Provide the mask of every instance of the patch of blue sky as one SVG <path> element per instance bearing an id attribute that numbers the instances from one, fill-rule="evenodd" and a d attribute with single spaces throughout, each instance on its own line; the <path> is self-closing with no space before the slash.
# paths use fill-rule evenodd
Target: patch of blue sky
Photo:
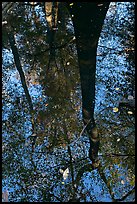
<path id="1" fill-rule="evenodd" d="M 8 82 L 7 83 L 10 83 L 8 84 L 7 84 L 7 88 L 8 86 L 9 85 L 13 84 L 12 85 L 18 84 L 19 85 L 20 84 L 21 86 L 21 83 L 20 76 L 18 80 L 15 76 L 17 72 L 16 70 L 12 70 L 10 71 L 9 72 L 10 77 Z M 20 88 L 22 88 L 18 86 L 18 89 Z M 18 90 L 18 92 L 19 92 L 22 90 Z"/>
<path id="2" fill-rule="evenodd" d="M 126 20 L 128 18 L 128 14 L 127 16 L 128 12 L 128 7 L 130 6 L 130 2 L 117 2 L 117 8 L 118 6 L 117 13 L 119 15 L 119 19 L 124 17 Z"/>
<path id="3" fill-rule="evenodd" d="M 19 43 L 17 42 L 19 41 L 20 43 L 21 38 L 22 40 L 23 35 L 22 34 L 18 34 L 18 33 L 14 35 L 16 43 Z M 16 45 L 17 45 L 18 44 L 16 44 Z"/>
<path id="4" fill-rule="evenodd" d="M 124 167 L 124 169 L 122 165 L 113 164 L 113 172 L 117 171 L 117 173 L 119 176 L 117 178 L 117 182 L 116 180 L 114 184 L 113 182 L 113 192 L 115 192 L 115 198 L 117 199 L 123 197 L 123 193 L 125 195 L 127 193 L 133 188 L 127 180 L 126 178 L 128 177 L 128 167 Z M 110 174 L 110 170 L 106 169 L 105 172 L 106 178 L 111 177 L 112 177 L 111 172 Z"/>
<path id="5" fill-rule="evenodd" d="M 34 7 L 34 9 L 37 15 L 40 15 L 40 12 L 44 13 L 42 11 L 42 7 L 38 5 Z"/>
<path id="6" fill-rule="evenodd" d="M 124 202 L 128 202 L 126 203 L 131 202 L 135 202 L 135 196 L 136 198 L 135 193 L 134 191 L 133 193 L 127 196 L 128 197 L 124 199 Z"/>
<path id="7" fill-rule="evenodd" d="M 78 137 L 75 137 L 77 138 L 72 140 L 75 141 L 76 139 L 76 142 L 72 142 L 71 146 L 70 144 L 71 148 L 71 152 L 73 160 L 74 160 L 86 157 L 87 155 L 88 157 L 88 149 L 90 148 L 86 147 L 87 143 L 89 143 L 89 141 L 86 141 L 86 138 L 85 139 L 85 141 L 81 141 L 81 138 L 78 139 L 79 135 Z M 82 135 L 81 137 L 83 137 Z"/>
<path id="8" fill-rule="evenodd" d="M 105 85 L 101 83 L 97 85 L 96 90 L 97 94 L 95 96 L 95 104 L 97 103 L 98 105 L 100 103 L 101 104 L 105 103 L 106 93 L 107 93 L 106 89 L 106 85 Z M 97 107 L 100 109 L 100 107 L 99 107 L 95 105 L 95 111 L 96 113 Z"/>
<path id="9" fill-rule="evenodd" d="M 43 8 L 40 6 L 38 5 L 34 7 L 35 13 L 36 11 L 36 16 L 39 18 L 40 22 L 43 26 L 47 26 L 47 22 L 45 16 L 45 12 L 43 12 Z M 32 27 L 33 31 L 35 28 L 35 23 L 36 22 L 32 21 L 33 29 Z M 42 32 L 46 34 L 47 33 L 47 29 L 44 29 L 46 30 Z M 32 13 L 31 11 L 29 15 L 30 15 L 31 17 Z"/>
<path id="10" fill-rule="evenodd" d="M 58 160 L 60 159 L 57 159 L 56 155 L 51 155 L 53 154 L 49 155 L 48 156 L 48 165 L 51 169 L 52 168 L 56 166 L 60 164 L 59 163 L 63 162 Z"/>
<path id="11" fill-rule="evenodd" d="M 33 100 L 38 99 L 36 98 L 42 97 L 42 89 L 41 85 L 31 85 L 29 88 L 29 92 L 32 97 L 33 95 Z"/>
<path id="12" fill-rule="evenodd" d="M 124 57 L 116 57 L 116 54 L 115 57 L 114 55 L 112 59 L 111 57 L 111 59 L 107 57 L 102 60 L 102 65 L 101 63 L 102 68 L 101 66 L 102 69 L 100 69 L 99 70 L 100 66 L 99 67 L 97 63 L 97 68 L 98 70 L 99 68 L 98 75 L 100 70 L 101 72 L 102 70 L 101 74 L 102 72 L 107 75 L 111 74 L 109 75 L 113 76 L 111 75 L 116 73 L 116 74 L 118 73 L 119 75 L 121 71 L 122 74 L 123 70 L 125 73 L 127 70 L 126 62 Z"/>
<path id="13" fill-rule="evenodd" d="M 70 183 L 68 186 L 68 184 L 65 180 L 65 183 L 64 180 L 60 179 L 56 184 L 55 186 L 54 184 L 54 190 L 53 188 L 54 195 L 60 198 L 61 200 L 62 198 L 62 203 L 64 201 L 65 203 L 67 199 L 68 200 L 71 199 L 72 193 L 69 188 Z M 55 203 L 57 201 L 59 201 L 55 198 L 53 198 Z"/>
<path id="14" fill-rule="evenodd" d="M 129 183 L 128 185 L 126 181 L 124 184 L 119 183 L 121 182 L 119 181 L 120 182 L 116 182 L 114 187 L 113 188 L 113 192 L 115 192 L 115 199 L 119 199 L 123 197 L 125 195 L 134 188 L 132 187 L 134 186 L 130 186 Z"/>
<path id="15" fill-rule="evenodd" d="M 42 7 L 40 7 L 39 5 L 35 7 L 35 11 L 37 16 L 39 16 L 41 22 L 45 24 L 46 23 L 45 14 L 43 11 Z"/>
<path id="16" fill-rule="evenodd" d="M 69 18 L 69 19 L 66 26 L 67 30 L 71 30 L 69 31 L 74 32 L 74 29 L 73 24 L 71 18 Z"/>
<path id="17" fill-rule="evenodd" d="M 119 50 L 121 50 L 120 47 L 120 40 L 117 36 L 113 35 L 112 34 L 108 40 L 105 40 L 100 38 L 99 40 L 99 44 L 97 45 L 101 45 L 106 46 L 106 50 L 108 48 Z M 103 44 L 102 42 L 103 40 Z M 105 47 L 104 48 L 105 50 Z"/>
<path id="18" fill-rule="evenodd" d="M 2 52 L 2 57 L 4 66 L 8 66 L 12 65 L 14 61 L 13 56 L 13 55 L 10 49 L 9 50 L 7 49 L 3 49 Z"/>
<path id="19" fill-rule="evenodd" d="M 17 179 L 14 178 L 16 177 L 11 176 L 7 178 L 3 178 L 2 181 L 2 192 L 6 190 L 9 192 L 9 197 L 11 192 L 12 193 L 15 192 L 15 188 L 17 191 L 19 188 L 19 187 L 16 183 L 17 183 Z M 15 183 L 15 186 L 14 187 L 12 183 Z"/>
<path id="20" fill-rule="evenodd" d="M 7 179 L 2 179 L 2 192 L 7 191 L 8 191 L 10 197 L 10 193 L 11 193 L 15 191 L 15 188 L 14 187 L 10 187 L 10 179 L 9 178 Z"/>
<path id="21" fill-rule="evenodd" d="M 25 138 L 28 138 L 32 133 L 32 127 L 31 118 L 29 117 L 28 119 L 28 116 L 26 122 L 25 120 L 23 124 L 25 133 Z"/>
<path id="22" fill-rule="evenodd" d="M 62 188 L 66 186 L 62 184 L 62 185 L 61 187 L 61 183 L 59 186 L 58 184 L 55 188 L 54 186 L 54 189 L 52 193 L 54 192 L 55 197 L 54 197 L 52 198 L 52 202 L 58 202 L 57 198 L 56 197 L 59 197 L 61 200 L 61 196 L 62 198 L 66 189 L 64 188 Z M 62 193 L 61 194 L 61 192 L 62 192 Z M 63 200 L 62 201 L 63 203 Z M 64 200 L 64 202 L 65 202 L 65 201 Z"/>
<path id="23" fill-rule="evenodd" d="M 89 192 L 91 196 L 91 198 L 93 198 L 96 200 L 94 201 L 101 202 L 112 202 L 112 199 L 105 184 L 102 180 L 100 176 L 96 170 L 93 170 L 95 171 L 85 173 L 82 178 L 82 179 L 84 186 L 84 190 L 85 192 Z M 87 201 L 89 198 L 88 196 Z"/>
<path id="24" fill-rule="evenodd" d="M 7 120 L 8 119 L 10 115 L 12 110 L 13 110 L 14 107 L 15 106 L 10 103 L 7 103 L 3 105 L 2 108 L 2 114 L 3 112 L 2 117 L 3 120 Z"/>

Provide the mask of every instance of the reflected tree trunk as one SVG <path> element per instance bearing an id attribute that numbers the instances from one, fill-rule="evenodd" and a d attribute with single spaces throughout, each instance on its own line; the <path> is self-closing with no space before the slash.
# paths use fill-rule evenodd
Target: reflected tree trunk
<path id="1" fill-rule="evenodd" d="M 99 145 L 99 139 L 96 126 L 95 123 L 94 117 L 95 97 L 95 84 L 96 62 L 96 55 L 98 42 L 100 35 L 103 23 L 109 6 L 109 2 L 101 3 L 77 2 L 72 5 L 68 5 L 68 7 L 70 14 L 71 14 L 75 33 L 77 50 L 79 67 L 81 81 L 82 99 L 82 111 L 84 124 L 87 126 L 86 129 L 90 139 L 90 145 L 89 156 L 92 161 L 95 161 L 97 157 Z"/>
<path id="2" fill-rule="evenodd" d="M 57 26 L 58 9 L 58 2 L 45 2 L 45 9 L 46 19 L 48 24 L 47 35 L 47 42 L 49 43 L 50 51 L 50 61 L 53 60 L 54 60 L 55 56 L 55 47 L 54 43 L 55 35 L 57 29 L 56 25 Z"/>
<path id="3" fill-rule="evenodd" d="M 33 106 L 32 102 L 27 86 L 24 73 L 22 69 L 21 63 L 19 58 L 18 49 L 17 49 L 15 40 L 14 35 L 11 31 L 9 35 L 9 40 L 12 51 L 14 58 L 15 64 L 19 73 L 21 80 L 22 85 L 27 99 L 29 106 L 30 111 L 33 111 Z"/>

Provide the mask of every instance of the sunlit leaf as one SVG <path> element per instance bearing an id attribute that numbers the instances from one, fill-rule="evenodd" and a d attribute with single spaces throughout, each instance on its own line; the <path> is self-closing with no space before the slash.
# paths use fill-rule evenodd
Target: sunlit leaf
<path id="1" fill-rule="evenodd" d="M 133 175 L 132 178 L 131 182 L 130 180 L 130 185 L 133 186 L 135 185 L 135 175 Z"/>
<path id="2" fill-rule="evenodd" d="M 121 180 L 121 184 L 125 185 L 123 184 L 125 184 L 124 180 Z"/>
<path id="3" fill-rule="evenodd" d="M 36 85 L 40 84 L 39 83 L 38 81 L 31 81 L 31 84 Z"/>
<path id="4" fill-rule="evenodd" d="M 64 171 L 61 169 L 59 169 L 59 171 L 62 175 Z"/>
<path id="5" fill-rule="evenodd" d="M 70 3 L 70 6 L 73 6 L 73 3 Z"/>
<path id="6" fill-rule="evenodd" d="M 7 21 L 3 21 L 2 24 L 3 25 L 7 24 Z"/>
<path id="7" fill-rule="evenodd" d="M 68 167 L 63 173 L 63 177 L 65 181 L 68 177 L 69 171 Z"/>
<path id="8" fill-rule="evenodd" d="M 113 110 L 113 112 L 118 112 L 120 110 L 116 107 L 114 107 Z"/>
<path id="9" fill-rule="evenodd" d="M 98 4 L 98 6 L 103 6 L 103 4 Z"/>
<path id="10" fill-rule="evenodd" d="M 134 113 L 131 111 L 126 112 L 130 115 Z"/>
<path id="11" fill-rule="evenodd" d="M 68 65 L 70 65 L 70 62 L 65 63 Z"/>

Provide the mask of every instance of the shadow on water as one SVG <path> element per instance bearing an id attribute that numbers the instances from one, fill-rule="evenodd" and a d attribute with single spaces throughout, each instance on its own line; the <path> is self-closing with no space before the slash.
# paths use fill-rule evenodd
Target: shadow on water
<path id="1" fill-rule="evenodd" d="M 99 134 L 101 142 L 99 153 L 100 166 L 96 169 L 92 169 L 91 162 L 88 157 L 89 141 L 82 122 L 81 105 L 81 95 L 79 73 L 77 62 L 77 55 L 74 43 L 69 43 L 65 48 L 57 49 L 55 59 L 51 61 L 48 67 L 48 72 L 45 68 L 42 55 L 34 64 L 35 69 L 32 71 L 26 68 L 25 73 L 26 79 L 34 106 L 33 116 L 36 139 L 34 145 L 34 134 L 30 116 L 26 99 L 21 86 L 20 78 L 14 67 L 7 69 L 3 69 L 3 113 L 2 118 L 3 124 L 2 128 L 3 132 L 2 151 L 3 197 L 9 196 L 9 201 L 18 202 L 23 202 L 27 201 L 32 202 L 77 202 L 95 202 L 134 201 L 135 171 L 135 148 L 134 144 L 135 136 L 135 121 L 133 111 L 127 108 L 119 109 L 118 103 L 128 89 L 125 76 L 124 68 L 120 71 L 121 64 L 115 60 L 115 71 L 113 65 L 105 63 L 109 56 L 109 61 L 113 61 L 116 56 L 108 53 L 100 65 L 101 58 L 98 55 L 96 83 L 96 104 L 95 119 L 99 130 Z M 48 60 L 48 54 L 46 52 L 44 60 Z M 127 88 L 121 89 L 120 83 Z M 73 32 L 68 34 L 73 38 Z M 126 60 L 122 58 L 123 62 L 123 67 Z"/>

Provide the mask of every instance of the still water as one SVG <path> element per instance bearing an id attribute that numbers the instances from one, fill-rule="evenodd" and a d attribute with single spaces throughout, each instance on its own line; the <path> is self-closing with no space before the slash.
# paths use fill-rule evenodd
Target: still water
<path id="1" fill-rule="evenodd" d="M 100 168 L 93 170 L 91 167 L 91 162 L 88 157 L 89 141 L 82 122 L 81 107 L 81 94 L 79 74 L 76 49 L 74 43 L 67 45 L 67 49 L 58 50 L 56 53 L 56 61 L 52 61 L 50 65 L 49 72 L 45 72 L 45 67 L 39 65 L 43 59 L 40 58 L 35 67 L 32 71 L 22 58 L 22 66 L 24 70 L 27 84 L 34 106 L 33 118 L 35 129 L 32 128 L 32 117 L 29 112 L 27 101 L 22 86 L 19 75 L 13 62 L 13 57 L 11 51 L 3 50 L 3 73 L 2 124 L 2 163 L 3 173 L 2 186 L 3 195 L 8 197 L 9 202 L 58 202 L 78 201 L 81 202 L 97 202 L 134 201 L 135 169 L 135 162 L 134 158 L 135 150 L 134 142 L 135 138 L 135 124 L 133 112 L 127 109 L 120 111 L 118 106 L 120 101 L 131 95 L 130 83 L 127 82 L 127 70 L 135 68 L 129 66 L 129 63 L 124 55 L 118 55 L 117 52 L 123 49 L 119 39 L 113 36 L 107 36 L 104 43 L 103 29 L 99 42 L 97 57 L 96 84 L 95 119 L 98 127 L 101 142 L 99 152 Z M 32 149 L 32 139 L 35 133 L 37 137 L 35 145 Z M 106 46 L 112 49 L 104 48 L 102 46 Z"/>

